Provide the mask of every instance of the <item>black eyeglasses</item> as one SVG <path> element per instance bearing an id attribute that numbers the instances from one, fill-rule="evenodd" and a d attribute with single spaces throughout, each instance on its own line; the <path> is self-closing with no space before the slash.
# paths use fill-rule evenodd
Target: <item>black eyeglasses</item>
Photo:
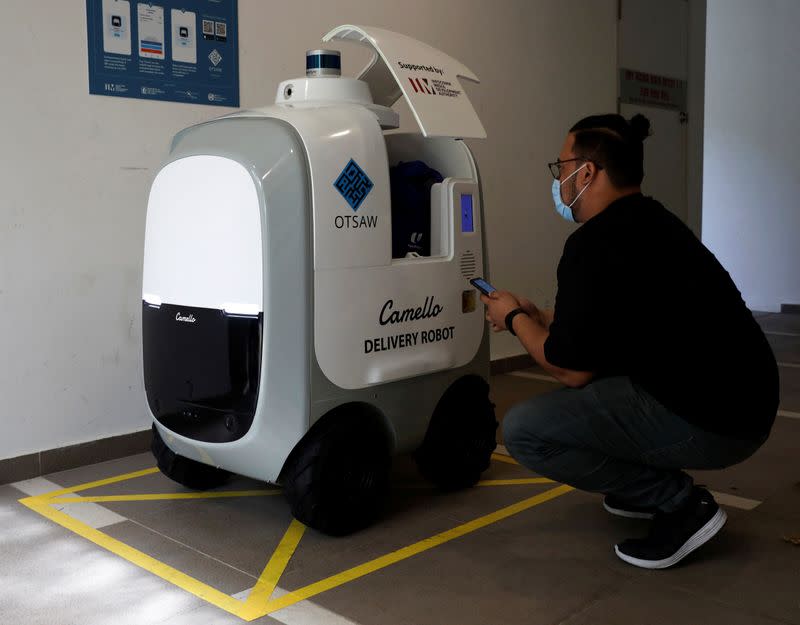
<path id="1" fill-rule="evenodd" d="M 560 179 L 560 168 L 562 164 L 575 161 L 581 161 L 588 160 L 583 157 L 577 157 L 572 159 L 560 160 L 560 159 L 553 162 L 547 164 L 554 179 Z"/>

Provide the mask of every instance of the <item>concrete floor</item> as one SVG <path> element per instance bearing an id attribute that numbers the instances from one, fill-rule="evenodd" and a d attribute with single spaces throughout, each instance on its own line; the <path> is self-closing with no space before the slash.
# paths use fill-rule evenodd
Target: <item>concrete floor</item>
<path id="1" fill-rule="evenodd" d="M 144 454 L 0 487 L 0 623 L 63 625 L 225 625 L 244 622 L 298 624 L 444 624 L 677 625 L 800 623 L 800 547 L 783 540 L 800 534 L 800 315 L 758 315 L 781 363 L 782 410 L 769 441 L 755 456 L 739 466 L 720 472 L 696 472 L 696 480 L 715 491 L 729 514 L 728 526 L 710 544 L 670 571 L 644 571 L 626 565 L 612 554 L 615 541 L 644 532 L 647 524 L 611 517 L 601 508 L 601 498 L 543 482 L 498 453 L 479 487 L 461 493 L 437 494 L 424 485 L 407 459 L 396 462 L 390 510 L 382 522 L 350 538 L 330 539 L 293 523 L 286 504 L 274 489 L 240 478 L 223 488 L 239 495 L 215 498 L 185 498 L 186 491 L 152 470 L 152 457 Z M 539 371 L 531 370 L 493 377 L 492 386 L 500 417 L 514 402 L 557 386 Z M 109 498 L 80 503 L 26 498 L 119 476 L 119 481 L 91 486 L 60 498 Z"/>

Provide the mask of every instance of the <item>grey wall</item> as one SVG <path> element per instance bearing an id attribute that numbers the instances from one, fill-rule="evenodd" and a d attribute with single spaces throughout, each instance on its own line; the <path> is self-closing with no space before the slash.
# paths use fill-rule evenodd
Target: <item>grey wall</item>
<path id="1" fill-rule="evenodd" d="M 687 90 L 689 115 L 688 123 L 687 166 L 687 197 L 688 209 L 687 222 L 697 236 L 701 235 L 703 188 L 703 175 L 705 87 L 706 23 L 707 0 L 690 0 L 689 5 L 688 70 L 688 86 Z"/>
<path id="2" fill-rule="evenodd" d="M 705 104 L 703 240 L 728 270 L 751 309 L 778 311 L 781 303 L 800 304 L 800 177 L 797 173 L 797 139 L 800 134 L 798 103 L 800 96 L 800 39 L 796 36 L 800 25 L 800 4 L 794 0 L 708 0 Z"/>
<path id="3" fill-rule="evenodd" d="M 619 67 L 689 81 L 693 59 L 690 55 L 690 8 L 698 4 L 697 0 L 620 0 L 621 18 L 619 24 Z M 644 143 L 644 177 L 642 188 L 644 194 L 653 196 L 688 224 L 694 212 L 699 211 L 699 196 L 689 194 L 688 165 L 689 155 L 688 150 L 692 137 L 703 136 L 700 128 L 693 127 L 683 121 L 681 112 L 687 113 L 690 120 L 697 117 L 697 103 L 689 101 L 680 111 L 650 106 L 622 104 L 619 111 L 627 119 L 638 113 L 645 115 L 651 122 L 651 135 Z"/>
<path id="4" fill-rule="evenodd" d="M 4 83 L 0 135 L 4 143 L 0 166 L 0 310 L 2 314 L 0 380 L 4 434 L 0 439 L 0 459 L 147 428 L 141 371 L 139 314 L 144 220 L 148 187 L 174 133 L 187 125 L 225 113 L 226 109 L 88 95 L 85 1 L 45 2 L 4 0 Z M 279 80 L 303 74 L 304 50 L 319 46 L 321 35 L 341 23 L 371 24 L 402 32 L 438 47 L 462 61 L 482 78 L 483 84 L 466 87 L 489 134 L 488 140 L 472 142 L 484 179 L 493 280 L 500 286 L 525 293 L 544 304 L 551 303 L 555 288 L 555 268 L 565 238 L 572 229 L 553 212 L 547 163 L 557 155 L 566 130 L 578 117 L 615 108 L 616 0 L 494 0 L 408 0 L 404 2 L 357 0 L 276 2 L 240 0 L 241 98 L 244 109 L 271 103 Z M 366 51 L 345 45 L 344 72 L 352 75 L 367 59 Z M 501 336 L 493 344 L 494 358 L 522 352 L 517 341 Z M 405 129 L 414 128 L 405 106 L 399 106 Z"/>

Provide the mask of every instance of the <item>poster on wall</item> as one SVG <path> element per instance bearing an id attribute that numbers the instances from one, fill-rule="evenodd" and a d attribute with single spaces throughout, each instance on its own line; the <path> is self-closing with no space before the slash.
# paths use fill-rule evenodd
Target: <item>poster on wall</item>
<path id="1" fill-rule="evenodd" d="M 620 102 L 624 103 L 658 107 L 680 111 L 687 111 L 687 81 L 635 70 L 620 68 Z"/>
<path id="2" fill-rule="evenodd" d="M 237 0 L 159 0 L 155 2 L 139 2 L 135 0 L 87 0 L 89 90 L 91 94 L 235 107 L 239 107 L 239 93 Z"/>

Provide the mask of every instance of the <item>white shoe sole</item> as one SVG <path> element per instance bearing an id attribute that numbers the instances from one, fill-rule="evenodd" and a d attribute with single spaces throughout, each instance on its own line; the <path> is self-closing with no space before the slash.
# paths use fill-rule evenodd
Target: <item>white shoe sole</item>
<path id="1" fill-rule="evenodd" d="M 654 513 L 642 512 L 638 512 L 611 507 L 603 500 L 603 506 L 606 511 L 613 515 L 625 518 L 650 520 L 654 517 Z"/>
<path id="2" fill-rule="evenodd" d="M 632 557 L 620 552 L 619 547 L 615 545 L 615 551 L 618 557 L 624 561 L 635 566 L 648 569 L 662 569 L 670 567 L 674 565 L 715 536 L 722 528 L 725 524 L 727 519 L 727 514 L 720 508 L 714 516 L 701 528 L 684 543 L 682 547 L 671 556 L 661 560 L 645 560 Z"/>

